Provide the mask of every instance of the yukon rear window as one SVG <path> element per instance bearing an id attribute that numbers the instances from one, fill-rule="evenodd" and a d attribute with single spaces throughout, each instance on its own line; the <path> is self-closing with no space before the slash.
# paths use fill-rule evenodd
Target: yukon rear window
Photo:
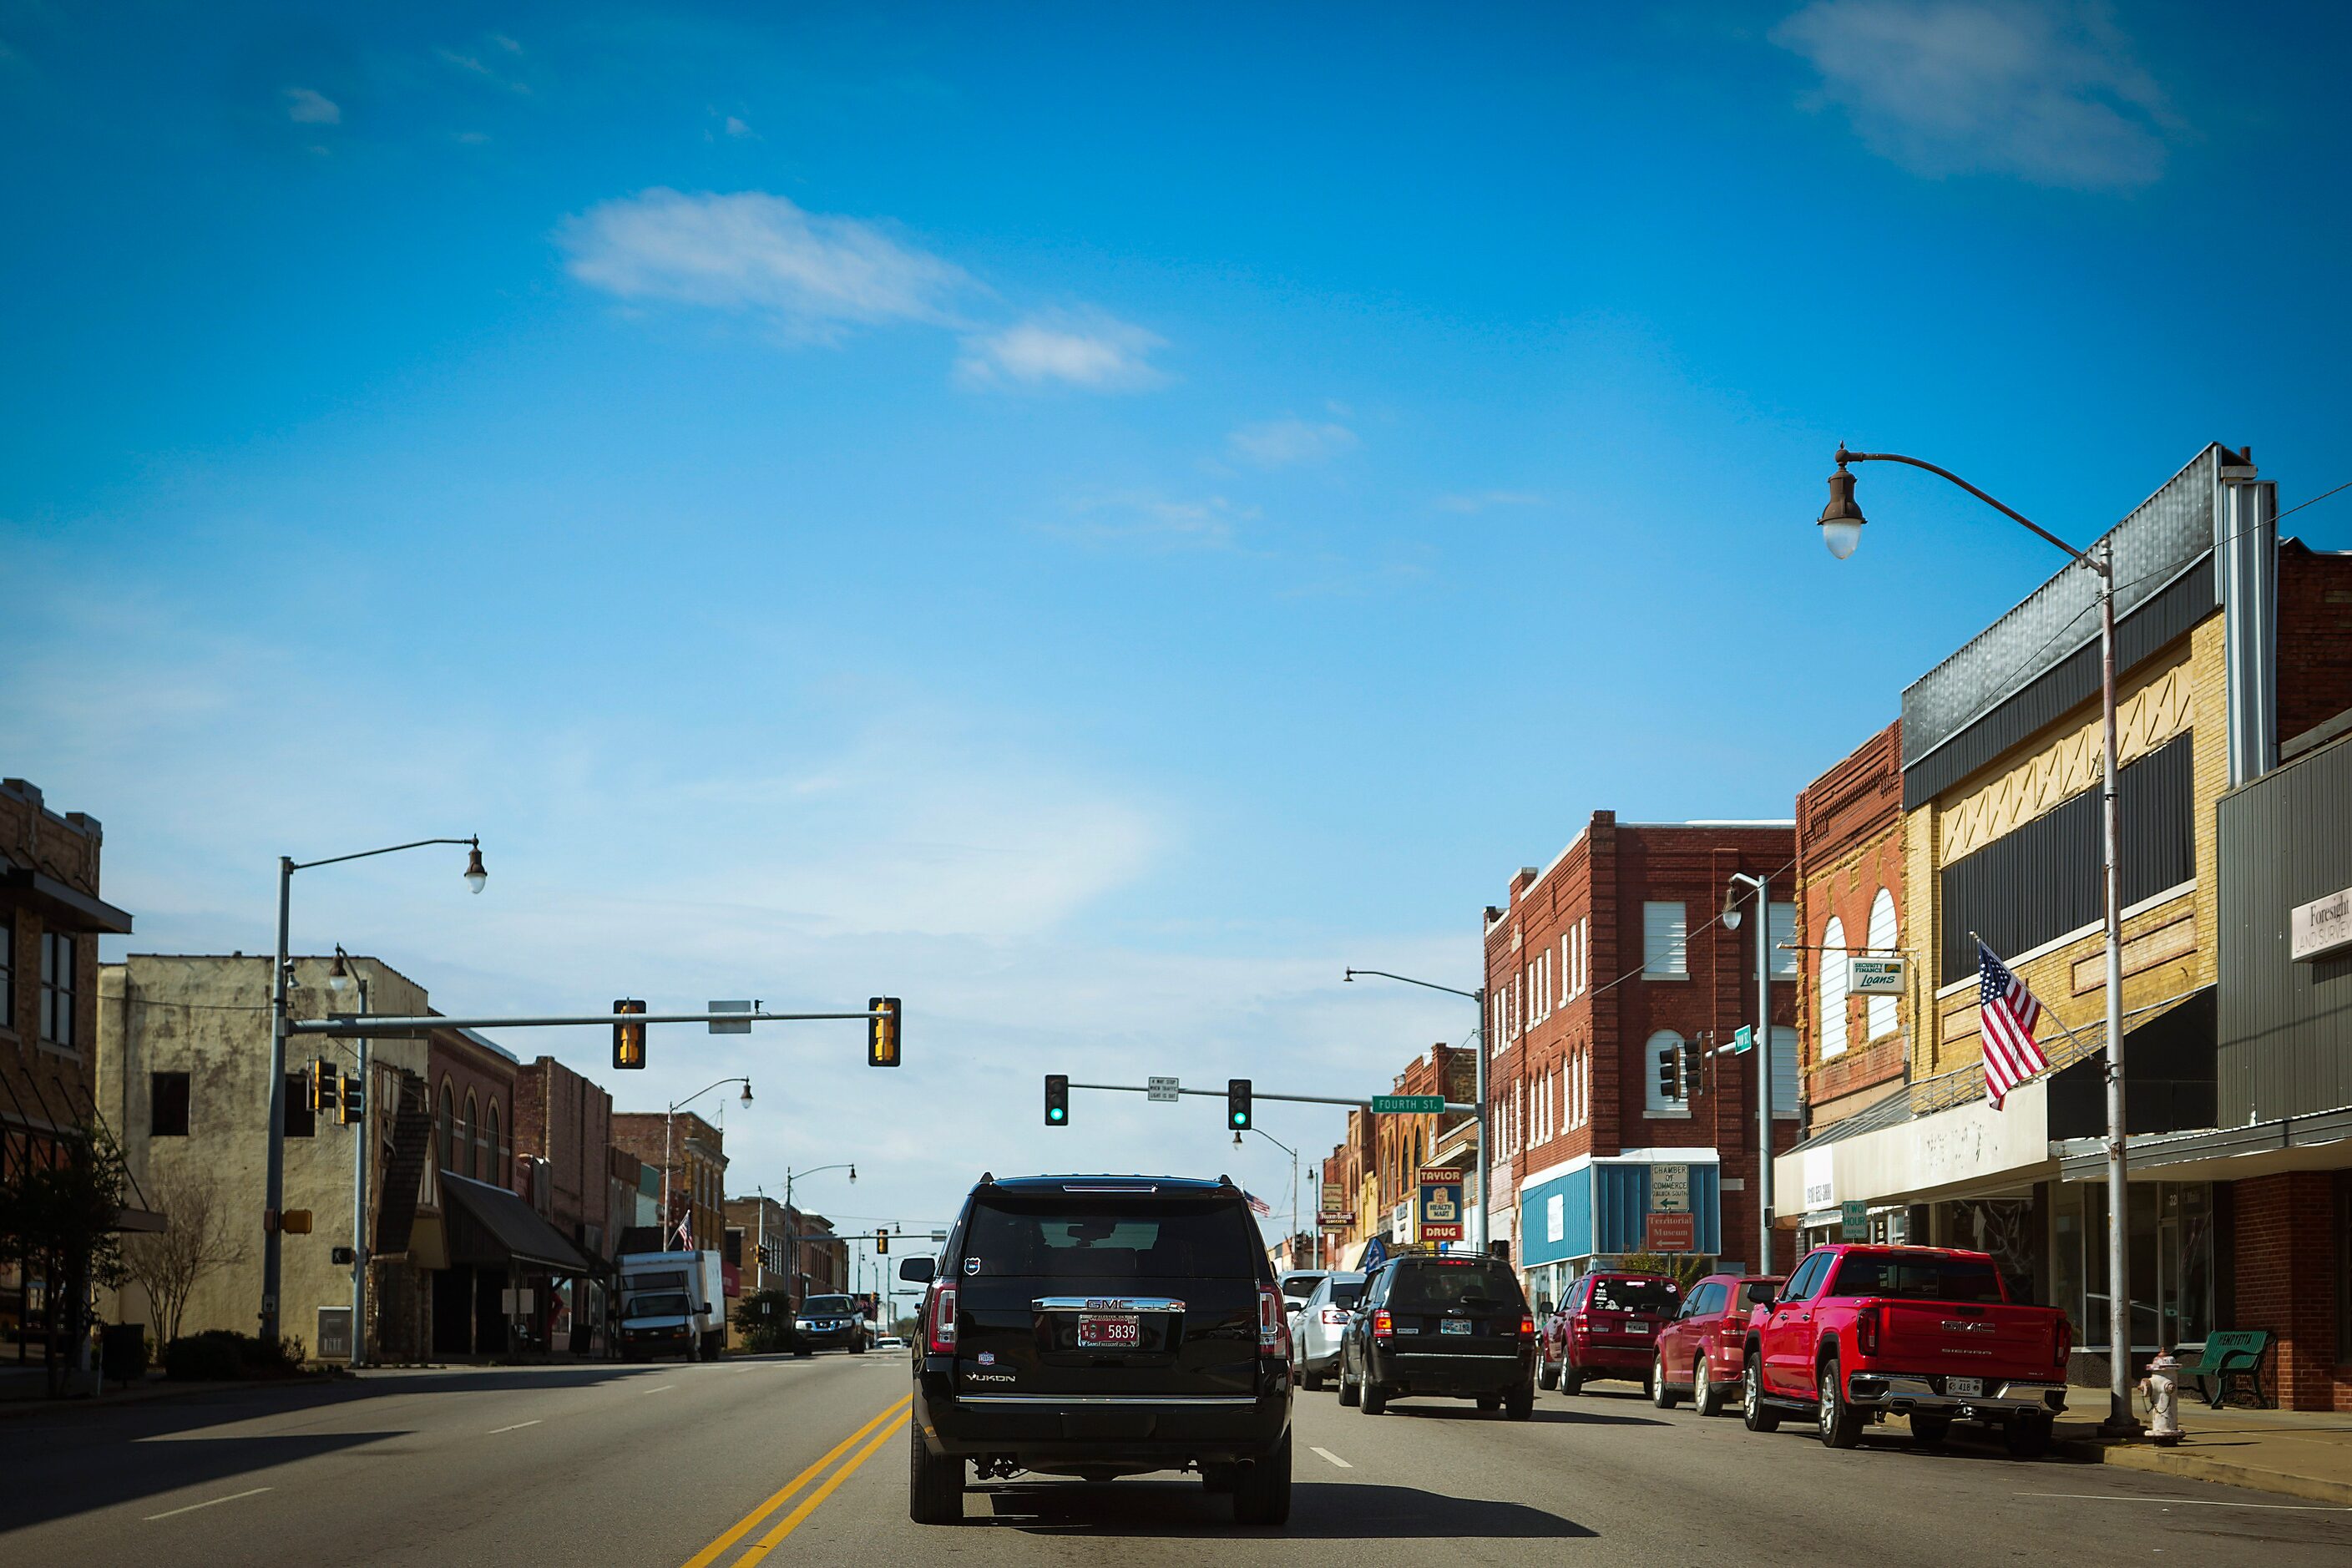
<path id="1" fill-rule="evenodd" d="M 1458 1307 L 1473 1310 L 1525 1311 L 1524 1300 L 1517 1278 L 1506 1265 L 1484 1262 L 1460 1265 L 1439 1264 L 1400 1268 L 1387 1303 L 1392 1309 L 1408 1311 L 1443 1311 Z"/>
<path id="2" fill-rule="evenodd" d="M 1853 1297 L 1870 1296 L 1922 1300 L 1996 1303 L 2004 1300 L 1996 1272 L 1990 1261 L 1916 1256 L 1851 1254 L 1843 1258 L 1830 1294 Z"/>
<path id="3" fill-rule="evenodd" d="M 1112 1277 L 1252 1279 L 1259 1273 L 1257 1229 L 1238 1201 L 1220 1199 L 1160 1200 L 1139 1204 L 1108 1197 L 998 1195 L 976 1205 L 964 1245 L 965 1256 L 980 1259 L 988 1275 L 1045 1278 Z"/>
<path id="4" fill-rule="evenodd" d="M 1680 1296 L 1678 1289 L 1670 1282 L 1650 1279 L 1626 1279 L 1603 1277 L 1595 1279 L 1590 1305 L 1592 1310 L 1653 1315 L 1670 1315 L 1679 1310 Z"/>

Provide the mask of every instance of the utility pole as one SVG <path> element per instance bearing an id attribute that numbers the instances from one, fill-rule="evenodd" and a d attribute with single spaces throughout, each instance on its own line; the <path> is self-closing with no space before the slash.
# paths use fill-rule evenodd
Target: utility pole
<path id="1" fill-rule="evenodd" d="M 1771 1038 L 1769 912 L 1769 877 L 1734 872 L 1729 881 L 1754 889 L 1757 905 L 1756 958 L 1759 1001 L 1753 1050 L 1758 1061 L 1757 1118 L 1759 1147 L 1758 1215 L 1759 1247 L 1757 1272 L 1770 1273 L 1772 1268 L 1773 1098 L 1772 1093 L 1773 1045 Z M 1727 908 L 1726 924 L 1736 930 L 1738 916 Z"/>

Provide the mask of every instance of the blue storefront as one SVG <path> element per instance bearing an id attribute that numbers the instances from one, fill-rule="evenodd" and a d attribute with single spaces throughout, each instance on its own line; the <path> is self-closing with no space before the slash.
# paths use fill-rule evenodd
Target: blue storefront
<path id="1" fill-rule="evenodd" d="M 1597 1160 L 1585 1155 L 1529 1175 L 1520 1184 L 1519 1265 L 1530 1299 L 1559 1300 L 1569 1283 L 1599 1264 L 1651 1250 L 1652 1215 L 1691 1216 L 1691 1253 L 1715 1259 L 1720 1249 L 1720 1184 L 1716 1151 L 1705 1148 L 1638 1150 Z"/>

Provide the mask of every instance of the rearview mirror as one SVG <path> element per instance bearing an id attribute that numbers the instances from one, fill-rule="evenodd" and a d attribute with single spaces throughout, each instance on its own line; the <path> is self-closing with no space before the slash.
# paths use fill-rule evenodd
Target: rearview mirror
<path id="1" fill-rule="evenodd" d="M 898 1267 L 898 1276 L 901 1279 L 918 1283 L 929 1283 L 935 1278 L 935 1259 L 926 1257 L 914 1257 L 902 1259 Z"/>

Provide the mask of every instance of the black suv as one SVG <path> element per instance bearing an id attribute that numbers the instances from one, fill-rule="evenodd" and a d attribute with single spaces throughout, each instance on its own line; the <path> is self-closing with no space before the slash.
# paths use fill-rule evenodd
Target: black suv
<path id="1" fill-rule="evenodd" d="M 1395 1397 L 1426 1395 L 1475 1398 L 1481 1409 L 1503 1409 L 1512 1420 L 1528 1420 L 1533 1412 L 1536 1352 L 1535 1325 L 1518 1281 L 1507 1264 L 1497 1258 L 1415 1254 L 1390 1259 L 1369 1275 L 1344 1334 L 1339 1359 L 1339 1403 L 1379 1415 Z"/>
<path id="2" fill-rule="evenodd" d="M 910 1518 L 927 1525 L 961 1521 L 968 1461 L 980 1479 L 1027 1471 L 1104 1479 L 1150 1471 L 1196 1469 L 1212 1490 L 1231 1493 L 1238 1522 L 1279 1526 L 1289 1515 L 1292 1455 L 1288 1329 L 1283 1302 L 1244 1195 L 1231 1182 L 1133 1176 L 1052 1176 L 1003 1180 L 982 1176 L 938 1258 L 903 1260 L 900 1278 L 927 1283 L 910 1429 Z"/>
<path id="3" fill-rule="evenodd" d="M 805 1296 L 795 1316 L 793 1326 L 803 1346 L 809 1350 L 845 1349 L 853 1354 L 863 1354 L 867 1347 L 865 1319 L 855 1300 L 845 1293 Z"/>

